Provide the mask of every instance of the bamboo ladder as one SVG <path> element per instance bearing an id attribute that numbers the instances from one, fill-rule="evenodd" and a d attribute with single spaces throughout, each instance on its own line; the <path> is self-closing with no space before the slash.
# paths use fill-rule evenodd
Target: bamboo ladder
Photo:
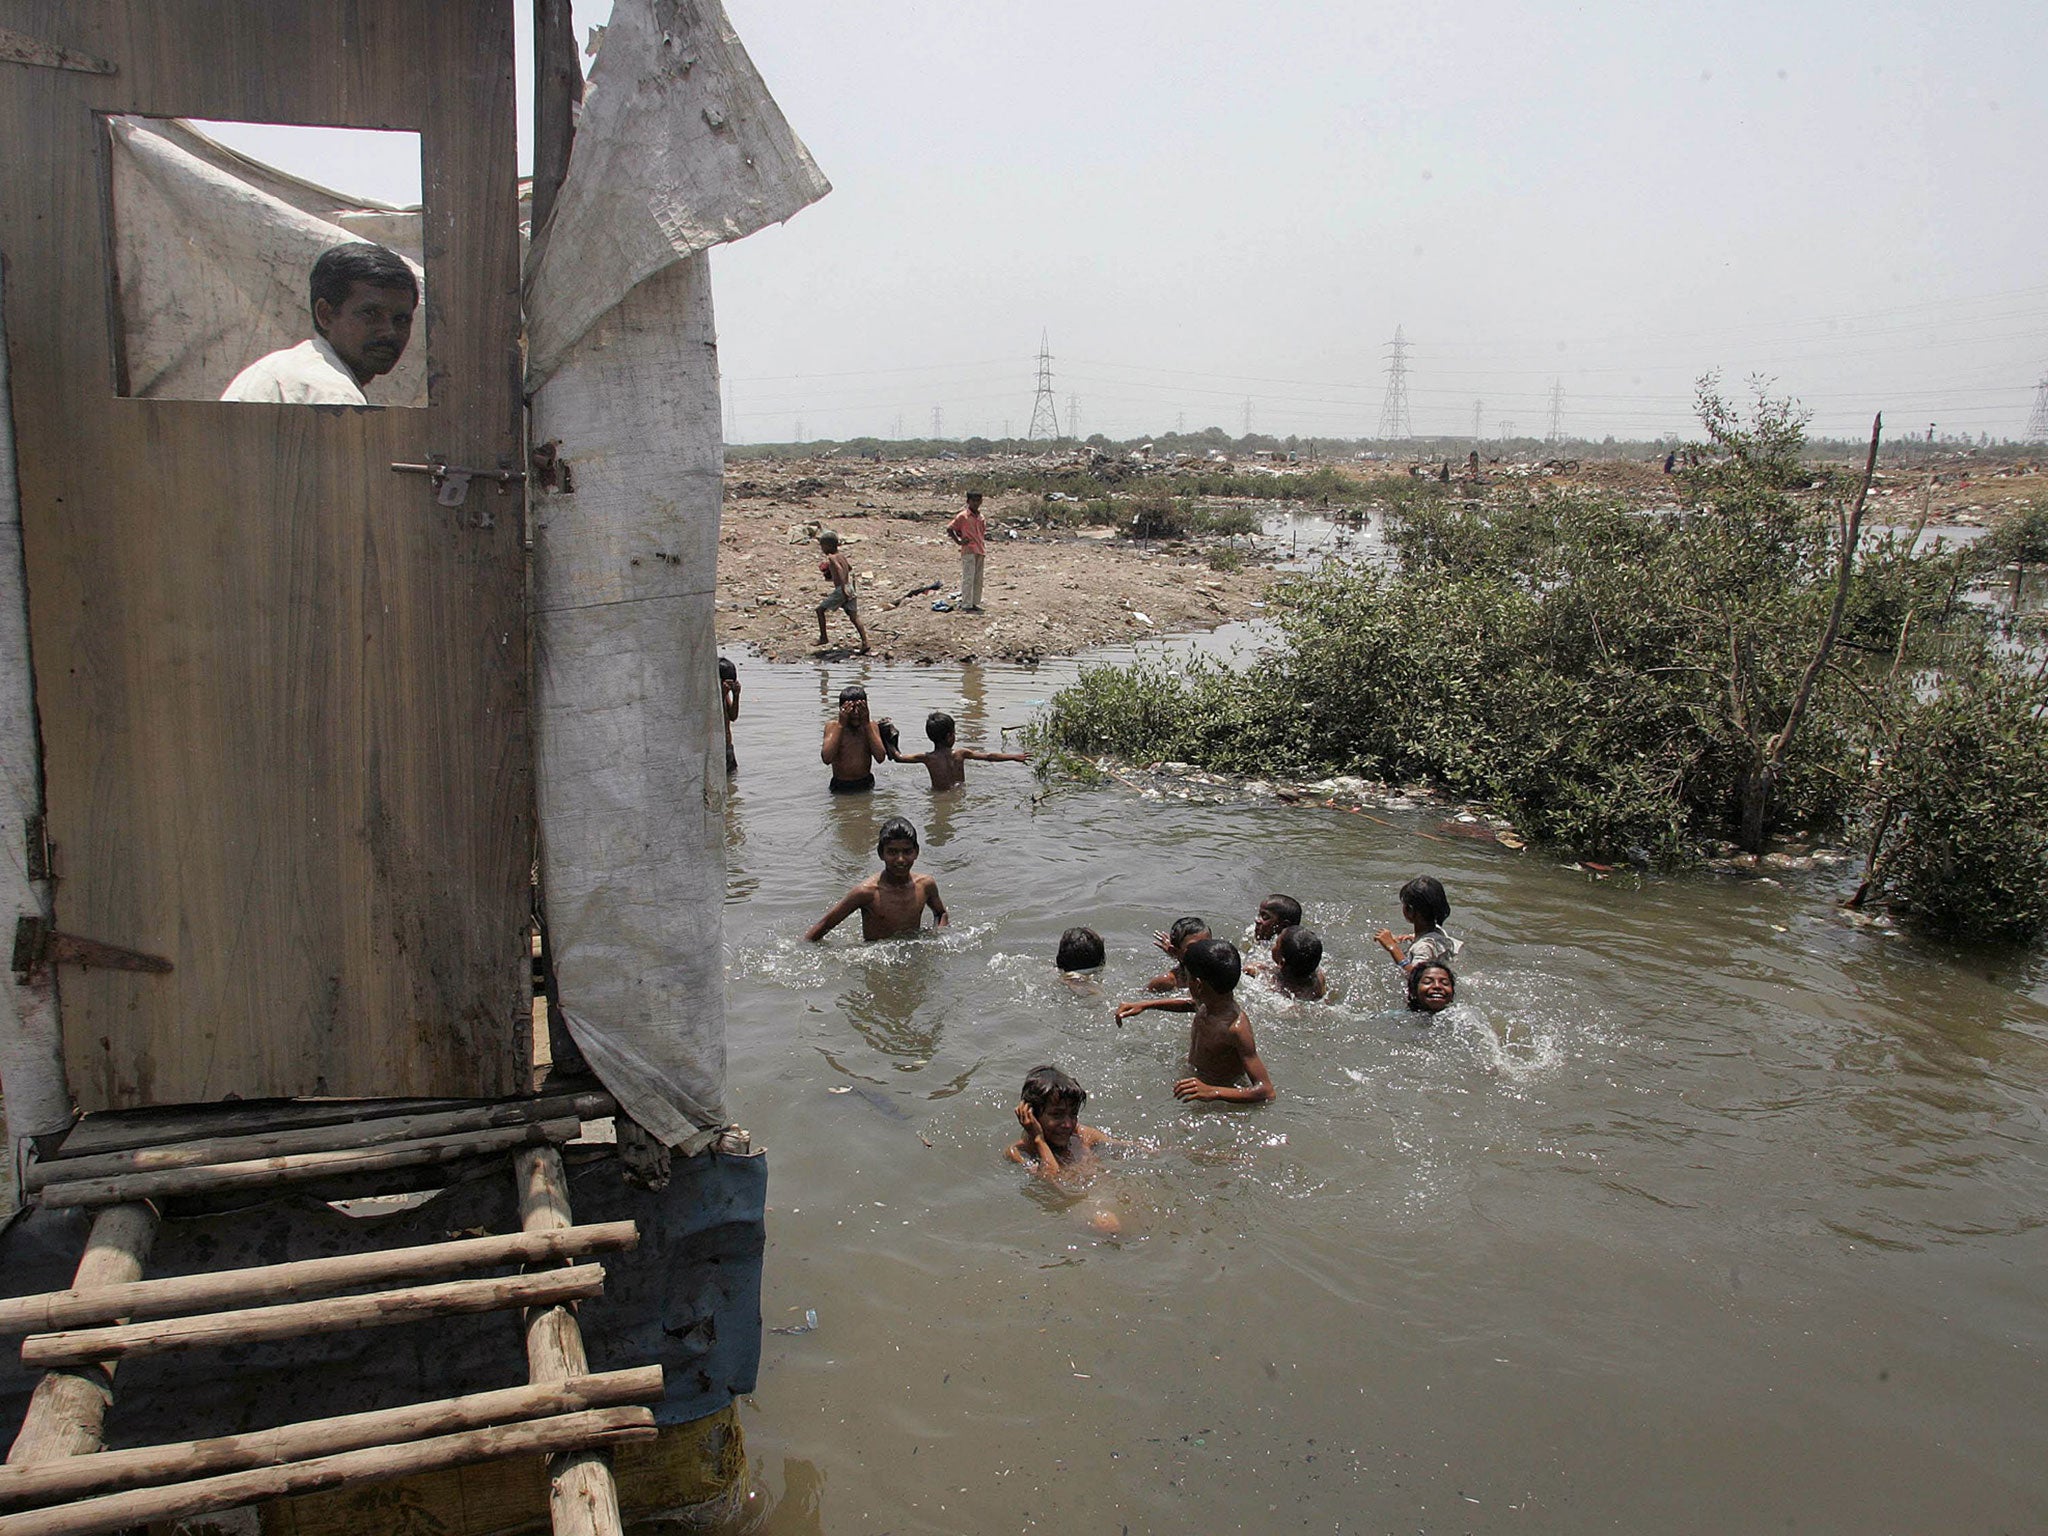
<path id="1" fill-rule="evenodd" d="M 0 1334 L 23 1335 L 23 1363 L 44 1369 L 0 1479 L 0 1536 L 82 1536 L 235 1508 L 276 1498 L 523 1454 L 551 1456 L 550 1514 L 556 1536 L 618 1536 L 622 1529 L 609 1448 L 656 1435 L 650 1404 L 663 1394 L 660 1366 L 590 1373 L 573 1304 L 602 1291 L 604 1267 L 579 1260 L 637 1245 L 635 1223 L 575 1224 L 559 1145 L 578 1136 L 582 1120 L 616 1114 L 611 1098 L 595 1093 L 517 1100 L 422 1114 L 357 1105 L 335 1111 L 340 1121 L 57 1158 L 31 1166 L 24 1186 L 47 1206 L 97 1211 L 70 1290 L 0 1300 Z M 102 1433 L 118 1362 L 131 1355 L 205 1348 L 523 1307 L 529 1385 L 201 1440 L 105 1451 Z M 142 1278 L 159 1220 L 150 1200 L 437 1164 L 508 1153 L 519 1200 L 520 1232 L 170 1278 Z M 553 1266 L 503 1277 L 445 1278 L 512 1264 Z"/>

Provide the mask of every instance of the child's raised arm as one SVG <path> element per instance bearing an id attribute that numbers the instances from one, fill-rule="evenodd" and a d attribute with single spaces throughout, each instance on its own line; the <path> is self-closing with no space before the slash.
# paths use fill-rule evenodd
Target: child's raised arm
<path id="1" fill-rule="evenodd" d="M 807 941 L 815 942 L 821 940 L 840 923 L 865 905 L 866 886 L 856 886 L 828 911 L 804 936 Z"/>
<path id="2" fill-rule="evenodd" d="M 1115 1018 L 1120 1027 L 1125 1019 L 1149 1010 L 1157 1010 L 1181 1012 L 1193 1012 L 1196 1004 L 1190 996 L 1172 998 L 1150 999 L 1119 1004 L 1115 1011 Z"/>
<path id="3" fill-rule="evenodd" d="M 1375 936 L 1375 941 L 1386 951 L 1396 964 L 1406 969 L 1408 959 L 1395 935 L 1389 929 L 1382 929 Z M 1412 939 L 1412 935 L 1407 936 Z"/>
<path id="4" fill-rule="evenodd" d="M 969 760 L 987 762 L 1027 762 L 1031 759 L 1028 753 L 1002 753 L 960 748 L 961 757 Z"/>
<path id="5" fill-rule="evenodd" d="M 928 877 L 923 877 L 926 883 L 925 905 L 934 913 L 934 927 L 946 927 L 949 923 L 949 913 L 939 893 L 936 881 Z"/>

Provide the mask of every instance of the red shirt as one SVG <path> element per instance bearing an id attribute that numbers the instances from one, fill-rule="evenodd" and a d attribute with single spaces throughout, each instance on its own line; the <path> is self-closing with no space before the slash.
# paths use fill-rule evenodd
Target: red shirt
<path id="1" fill-rule="evenodd" d="M 986 533 L 984 519 L 978 510 L 963 510 L 948 524 L 948 532 L 958 537 L 961 547 L 965 553 L 986 556 Z"/>

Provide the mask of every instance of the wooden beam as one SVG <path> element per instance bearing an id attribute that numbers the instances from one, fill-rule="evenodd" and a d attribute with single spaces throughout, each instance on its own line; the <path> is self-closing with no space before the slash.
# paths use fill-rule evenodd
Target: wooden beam
<path id="1" fill-rule="evenodd" d="M 624 1536 L 615 1477 L 608 1453 L 601 1449 L 586 1449 L 558 1457 L 550 1468 L 550 1512 L 553 1536 Z M 514 1161 L 522 1229 L 529 1232 L 559 1230 L 573 1224 L 566 1174 L 559 1150 L 549 1145 L 517 1154 Z M 542 1385 L 585 1374 L 589 1367 L 576 1315 L 564 1306 L 532 1309 L 525 1320 L 530 1381 Z"/>
<path id="2" fill-rule="evenodd" d="M 119 1321 L 131 1322 L 214 1310 L 304 1299 L 362 1286 L 521 1263 L 541 1263 L 633 1248 L 639 1242 L 636 1223 L 626 1221 L 452 1241 L 81 1289 L 0 1300 L 0 1335 L 82 1328 Z"/>
<path id="3" fill-rule="evenodd" d="M 534 169 L 531 200 L 531 232 L 536 238 L 543 231 L 568 168 L 574 137 L 574 104 L 583 100 L 584 82 L 577 52 L 570 0 L 534 0 L 535 83 L 534 102 Z"/>
<path id="4" fill-rule="evenodd" d="M 142 1172 L 231 1163 L 294 1154 L 362 1148 L 396 1142 L 566 1118 L 597 1119 L 616 1114 L 616 1103 L 606 1094 L 572 1094 L 496 1103 L 439 1112 L 398 1114 L 326 1125 L 192 1140 L 166 1146 L 146 1146 L 77 1157 L 59 1157 L 30 1165 L 23 1182 L 29 1192 L 39 1191 L 54 1182 L 71 1182 Z"/>
<path id="5" fill-rule="evenodd" d="M 442 1163 L 531 1145 L 573 1140 L 581 1131 L 580 1119 L 570 1118 L 426 1138 L 378 1148 L 284 1155 L 232 1163 L 132 1173 L 96 1179 L 50 1183 L 40 1194 L 41 1202 L 50 1207 L 83 1206 L 273 1186 L 294 1181 Z"/>
<path id="6" fill-rule="evenodd" d="M 509 1456 L 557 1453 L 581 1447 L 651 1440 L 656 1433 L 652 1412 L 644 1407 L 616 1407 L 481 1428 L 400 1444 L 386 1444 L 328 1456 L 163 1486 L 133 1490 L 0 1517 L 0 1536 L 96 1536 L 154 1522 L 174 1520 L 315 1491 L 374 1482 Z"/>
<path id="7" fill-rule="evenodd" d="M 47 1373 L 36 1385 L 20 1430 L 7 1457 L 8 1465 L 32 1464 L 100 1451 L 104 1416 L 111 1397 L 114 1361 L 108 1360 L 79 1369 Z M 159 1226 L 157 1214 L 146 1205 L 117 1205 L 97 1213 L 73 1282 L 80 1289 L 95 1289 L 137 1281 Z"/>
<path id="8" fill-rule="evenodd" d="M 656 1365 L 571 1378 L 560 1383 L 522 1386 L 397 1407 L 284 1425 L 271 1429 L 208 1439 L 111 1451 L 32 1466 L 0 1467 L 0 1507 L 44 1505 L 136 1487 L 159 1485 L 517 1421 L 659 1400 L 663 1391 L 662 1368 Z"/>
<path id="9" fill-rule="evenodd" d="M 604 1279 L 603 1266 L 590 1264 L 524 1275 L 457 1281 L 344 1297 L 67 1332 L 31 1335 L 22 1342 L 21 1357 L 25 1365 L 43 1368 L 144 1355 L 267 1341 L 348 1329 L 396 1325 L 435 1317 L 534 1306 L 556 1307 L 600 1293 Z"/>

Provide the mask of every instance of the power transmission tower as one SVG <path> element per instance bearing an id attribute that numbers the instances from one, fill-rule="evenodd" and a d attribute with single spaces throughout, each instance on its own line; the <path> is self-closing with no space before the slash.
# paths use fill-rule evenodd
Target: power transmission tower
<path id="1" fill-rule="evenodd" d="M 934 441 L 942 440 L 942 417 L 941 408 L 935 405 L 932 409 L 931 418 L 931 436 Z"/>
<path id="2" fill-rule="evenodd" d="M 1069 393 L 1067 405 L 1068 412 L 1067 423 L 1068 435 L 1076 440 L 1080 439 L 1080 419 L 1077 394 Z"/>
<path id="3" fill-rule="evenodd" d="M 1048 333 L 1042 332 L 1037 374 L 1036 393 L 1027 440 L 1056 440 L 1061 436 L 1055 405 L 1051 375 Z"/>
<path id="4" fill-rule="evenodd" d="M 1564 398 L 1560 379 L 1554 379 L 1550 399 L 1547 441 L 1553 445 L 1559 443 L 1563 436 L 1563 404 Z"/>
<path id="5" fill-rule="evenodd" d="M 794 425 L 794 442 L 800 444 L 806 441 L 805 424 L 802 418 L 796 418 Z"/>
<path id="6" fill-rule="evenodd" d="M 892 432 L 892 440 L 901 441 L 904 435 L 904 415 L 899 411 L 894 416 Z"/>
<path id="7" fill-rule="evenodd" d="M 1473 403 L 1473 423 L 1472 436 L 1476 445 L 1482 436 L 1482 419 L 1483 401 L 1476 399 Z"/>
<path id="8" fill-rule="evenodd" d="M 1388 347 L 1389 362 L 1387 372 L 1388 379 L 1377 436 L 1383 440 L 1406 440 L 1412 435 L 1407 387 L 1406 343 L 1402 328 L 1397 326 L 1395 337 Z"/>
<path id="9" fill-rule="evenodd" d="M 1177 413 L 1176 422 L 1176 434 L 1184 434 L 1186 430 L 1186 413 L 1183 411 Z"/>
<path id="10" fill-rule="evenodd" d="M 2027 442 L 2036 444 L 2048 443 L 2048 376 L 2044 376 L 2038 384 L 2026 434 Z"/>
<path id="11" fill-rule="evenodd" d="M 1251 436 L 1253 424 L 1253 400 L 1248 396 L 1244 401 L 1243 414 L 1243 435 L 1247 437 Z"/>
<path id="12" fill-rule="evenodd" d="M 737 442 L 737 420 L 734 402 L 734 385 L 729 377 L 726 381 L 726 416 L 725 435 L 728 442 Z"/>

